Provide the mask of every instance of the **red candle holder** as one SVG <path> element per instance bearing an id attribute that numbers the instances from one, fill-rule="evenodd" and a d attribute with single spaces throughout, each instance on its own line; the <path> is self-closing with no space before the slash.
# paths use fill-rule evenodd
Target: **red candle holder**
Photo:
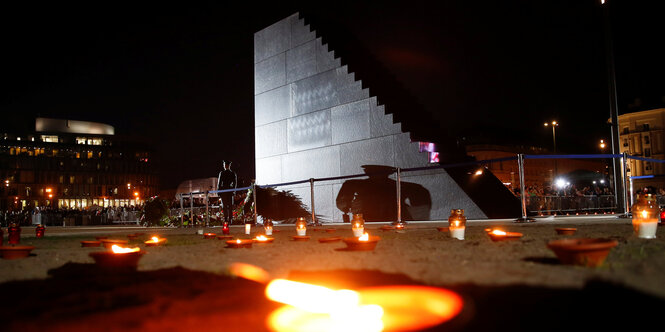
<path id="1" fill-rule="evenodd" d="M 81 245 L 81 247 L 99 247 L 101 246 L 101 242 L 99 241 L 95 241 L 89 240 L 91 241 L 83 240 L 85 241 L 80 241 Z"/>
<path id="2" fill-rule="evenodd" d="M 370 251 L 374 250 L 377 244 L 381 237 L 375 236 L 367 236 L 366 240 L 361 237 L 355 238 L 357 237 L 344 238 L 343 240 L 347 246 L 347 250 L 354 251 Z"/>
<path id="3" fill-rule="evenodd" d="M 320 238 L 317 240 L 321 243 L 328 243 L 337 242 L 342 240 L 342 237 L 329 237 L 325 238 Z"/>
<path id="4" fill-rule="evenodd" d="M 8 228 L 8 243 L 11 244 L 19 244 L 20 242 L 20 236 L 21 230 L 20 225 L 16 224 L 17 223 L 12 223 Z"/>
<path id="5" fill-rule="evenodd" d="M 619 244 L 616 240 L 597 238 L 588 238 L 584 239 L 566 239 L 554 240 L 547 243 L 547 247 L 554 252 L 557 257 L 562 264 L 579 265 L 590 267 L 595 267 L 602 264 L 612 248 Z"/>
<path id="6" fill-rule="evenodd" d="M 256 243 L 271 243 L 275 240 L 273 239 L 275 238 L 262 235 L 260 235 L 256 237 L 252 240 Z"/>
<path id="7" fill-rule="evenodd" d="M 128 240 L 107 239 L 106 239 L 104 239 L 100 240 L 101 244 L 106 248 L 110 250 L 113 245 L 124 245 L 128 244 Z"/>
<path id="8" fill-rule="evenodd" d="M 116 253 L 111 251 L 97 252 L 93 252 L 89 254 L 94 260 L 98 267 L 104 268 L 121 269 L 129 269 L 134 270 L 138 267 L 138 262 L 144 254 L 141 250 L 137 251 L 122 253 Z"/>
<path id="9" fill-rule="evenodd" d="M 558 235 L 572 235 L 576 233 L 577 228 L 555 228 L 556 231 Z"/>
<path id="10" fill-rule="evenodd" d="M 30 253 L 36 247 L 32 246 L 14 245 L 10 245 L 8 246 L 0 246 L 0 254 L 3 259 L 13 260 L 14 259 L 19 259 L 23 258 L 28 257 Z"/>
<path id="11" fill-rule="evenodd" d="M 228 222 L 224 222 L 222 228 L 222 230 L 223 234 L 227 235 L 230 234 L 230 229 L 229 224 Z"/>
<path id="12" fill-rule="evenodd" d="M 205 240 L 206 239 L 213 239 L 217 236 L 216 235 L 215 233 L 205 233 L 203 235 Z"/>
<path id="13" fill-rule="evenodd" d="M 308 241 L 310 238 L 310 236 L 304 236 L 294 235 L 296 236 L 291 236 L 293 241 Z"/>
<path id="14" fill-rule="evenodd" d="M 226 241 L 227 247 L 230 248 L 251 248 L 254 241 L 250 239 L 238 239 L 234 240 L 230 240 Z"/>
<path id="15" fill-rule="evenodd" d="M 149 247 L 161 246 L 162 245 L 166 244 L 167 240 L 166 238 L 159 238 L 155 236 L 156 237 L 153 237 L 149 240 L 148 241 L 144 241 L 144 244 Z"/>
<path id="16" fill-rule="evenodd" d="M 45 227 L 43 225 L 39 224 L 36 228 L 35 230 L 36 238 L 42 238 L 44 236 L 45 232 Z"/>
<path id="17" fill-rule="evenodd" d="M 512 232 L 506 232 L 498 230 L 494 230 L 487 233 L 490 237 L 492 241 L 496 242 L 500 241 L 515 240 L 520 239 L 523 235 L 522 233 Z"/>
<path id="18" fill-rule="evenodd" d="M 221 235 L 217 236 L 217 239 L 220 240 L 228 240 L 233 239 L 233 236 L 229 235 Z"/>

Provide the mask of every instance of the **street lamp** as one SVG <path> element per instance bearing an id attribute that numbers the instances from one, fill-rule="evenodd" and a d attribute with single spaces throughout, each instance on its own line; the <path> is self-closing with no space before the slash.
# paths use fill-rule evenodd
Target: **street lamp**
<path id="1" fill-rule="evenodd" d="M 606 146 L 606 144 L 603 139 L 601 139 L 599 145 L 600 148 L 603 153 Z"/>
<path id="2" fill-rule="evenodd" d="M 546 127 L 550 126 L 552 127 L 553 139 L 553 152 L 556 153 L 556 138 L 555 130 L 558 125 L 557 121 L 552 121 L 550 122 L 545 122 L 544 125 Z"/>

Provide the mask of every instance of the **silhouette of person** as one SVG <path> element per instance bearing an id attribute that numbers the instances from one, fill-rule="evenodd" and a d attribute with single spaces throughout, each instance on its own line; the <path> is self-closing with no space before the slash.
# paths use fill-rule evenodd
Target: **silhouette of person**
<path id="1" fill-rule="evenodd" d="M 396 199 L 396 181 L 388 177 L 396 171 L 394 167 L 383 165 L 361 165 L 369 179 L 355 179 L 345 181 L 340 189 L 336 199 L 336 207 L 345 214 L 362 213 L 366 221 L 386 221 L 395 220 L 397 208 Z M 419 184 L 401 181 L 401 189 L 402 220 L 428 220 L 431 207 L 431 198 L 429 192 Z M 348 217 L 343 217 L 345 222 Z"/>
<path id="2" fill-rule="evenodd" d="M 235 189 L 237 185 L 237 176 L 235 172 L 231 170 L 231 161 L 223 160 L 222 163 L 223 169 L 219 172 L 217 186 L 217 190 Z M 223 212 L 223 219 L 224 223 L 232 224 L 233 218 L 233 200 L 234 192 L 228 192 L 218 193 L 221 199 Z"/>

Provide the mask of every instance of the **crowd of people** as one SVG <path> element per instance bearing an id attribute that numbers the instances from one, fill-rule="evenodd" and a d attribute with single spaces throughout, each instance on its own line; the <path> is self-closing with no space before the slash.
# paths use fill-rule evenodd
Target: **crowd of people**
<path id="1" fill-rule="evenodd" d="M 12 223 L 15 223 L 21 226 L 27 226 L 37 224 L 42 224 L 46 226 L 60 226 L 64 225 L 69 221 L 75 225 L 85 223 L 93 225 L 102 224 L 111 224 L 119 222 L 131 222 L 136 221 L 141 217 L 143 206 L 108 207 L 92 206 L 86 209 L 80 208 L 67 208 L 37 207 L 33 209 L 29 209 L 8 211 L 0 211 L 0 225 L 5 227 Z"/>

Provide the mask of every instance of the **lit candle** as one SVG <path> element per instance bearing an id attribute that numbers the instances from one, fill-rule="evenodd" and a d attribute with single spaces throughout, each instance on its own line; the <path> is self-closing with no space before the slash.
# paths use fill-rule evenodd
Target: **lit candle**
<path id="1" fill-rule="evenodd" d="M 353 233 L 355 237 L 359 237 L 363 235 L 364 233 L 364 219 L 362 214 L 354 214 L 353 217 L 352 224 L 353 222 L 352 229 Z"/>
<path id="2" fill-rule="evenodd" d="M 265 236 L 266 235 L 260 235 L 254 238 L 254 240 L 255 242 L 260 243 L 272 243 L 274 240 L 274 238 Z"/>
<path id="3" fill-rule="evenodd" d="M 460 226 L 460 222 L 459 220 L 455 220 L 451 226 L 449 226 L 449 231 L 452 238 L 455 238 L 459 240 L 464 240 L 465 231 L 465 227 L 464 226 Z"/>
<path id="4" fill-rule="evenodd" d="M 273 223 L 271 219 L 267 218 L 266 218 L 263 223 L 266 235 L 272 235 L 273 229 Z"/>
<path id="5" fill-rule="evenodd" d="M 518 239 L 522 237 L 522 233 L 514 232 L 507 232 L 496 229 L 492 230 L 487 233 L 493 241 L 514 240 Z"/>
<path id="6" fill-rule="evenodd" d="M 145 246 L 158 246 L 163 244 L 166 243 L 166 239 L 164 238 L 160 238 L 156 236 L 152 236 L 150 240 L 143 242 L 147 245 Z"/>
<path id="7" fill-rule="evenodd" d="M 296 222 L 296 231 L 298 236 L 305 236 L 306 234 L 306 221 L 303 217 L 299 217 Z"/>
<path id="8" fill-rule="evenodd" d="M 245 224 L 245 234 L 248 235 L 250 234 L 251 230 L 251 224 Z"/>

